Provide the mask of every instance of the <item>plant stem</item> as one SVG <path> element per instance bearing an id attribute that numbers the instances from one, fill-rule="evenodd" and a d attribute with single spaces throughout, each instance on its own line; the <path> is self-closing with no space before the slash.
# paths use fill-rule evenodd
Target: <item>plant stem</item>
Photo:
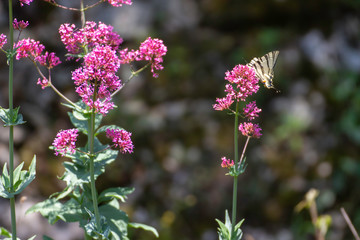
<path id="1" fill-rule="evenodd" d="M 98 231 L 101 231 L 100 218 L 100 216 L 98 206 L 97 195 L 95 183 L 94 158 L 95 158 L 94 153 L 94 149 L 95 129 L 95 110 L 96 109 L 92 108 L 91 114 L 88 126 L 89 126 L 88 140 L 89 140 L 90 161 L 90 169 L 91 187 L 91 191 L 93 204 L 94 212 L 96 220 L 96 226 Z M 95 86 L 93 98 L 93 102 L 95 102 L 96 97 L 97 87 Z"/>
<path id="2" fill-rule="evenodd" d="M 237 202 L 237 190 L 238 178 L 236 175 L 234 178 L 233 187 L 233 191 L 232 210 L 232 227 L 231 236 L 235 235 L 234 234 L 234 230 L 236 223 Z M 239 114 L 238 116 L 239 108 L 239 102 L 237 102 L 236 105 L 236 109 L 234 125 L 234 153 L 235 165 L 237 165 L 238 161 L 238 154 L 239 156 L 238 149 L 238 128 Z"/>
<path id="3" fill-rule="evenodd" d="M 360 238 L 357 232 L 348 215 L 343 207 L 340 208 L 342 209 L 340 209 L 343 216 L 345 220 L 353 235 L 356 240 L 360 240 Z"/>
<path id="4" fill-rule="evenodd" d="M 8 60 L 9 62 L 9 104 L 10 116 L 14 115 L 13 114 L 13 49 L 14 40 L 13 35 L 13 27 L 12 25 L 13 17 L 12 0 L 8 0 L 9 8 L 9 27 L 10 49 L 11 55 Z M 14 141 L 13 136 L 14 130 L 14 126 L 10 125 L 9 130 L 9 163 L 10 185 L 10 192 L 14 192 L 14 178 L 13 174 L 14 168 Z M 12 239 L 15 240 L 17 239 L 16 227 L 16 223 L 15 200 L 15 196 L 10 198 L 11 218 L 11 223 Z"/>

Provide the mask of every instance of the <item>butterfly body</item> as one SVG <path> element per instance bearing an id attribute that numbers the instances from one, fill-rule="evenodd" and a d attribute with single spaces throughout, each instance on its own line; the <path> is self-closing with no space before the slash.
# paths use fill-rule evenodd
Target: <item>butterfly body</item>
<path id="1" fill-rule="evenodd" d="M 272 88 L 279 92 L 273 85 L 274 69 L 279 53 L 279 51 L 272 51 L 263 56 L 259 58 L 256 57 L 251 60 L 247 65 L 250 67 L 254 68 L 256 77 L 263 83 L 266 88 Z"/>

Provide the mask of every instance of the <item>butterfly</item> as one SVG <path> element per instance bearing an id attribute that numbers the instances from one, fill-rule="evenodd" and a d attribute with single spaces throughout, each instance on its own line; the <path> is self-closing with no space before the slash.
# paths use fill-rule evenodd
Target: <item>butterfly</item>
<path id="1" fill-rule="evenodd" d="M 251 60 L 247 65 L 248 66 L 254 68 L 256 77 L 262 82 L 263 82 L 265 87 L 270 89 L 271 88 L 275 89 L 277 91 L 275 92 L 280 92 L 279 90 L 274 87 L 273 82 L 274 73 L 274 69 L 279 53 L 279 51 L 272 51 L 259 58 L 256 57 Z"/>

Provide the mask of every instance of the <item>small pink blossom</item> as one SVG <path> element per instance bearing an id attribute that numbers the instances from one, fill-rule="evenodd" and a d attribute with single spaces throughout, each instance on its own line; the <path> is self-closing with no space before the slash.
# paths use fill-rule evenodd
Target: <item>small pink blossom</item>
<path id="1" fill-rule="evenodd" d="M 132 153 L 133 151 L 133 149 L 134 147 L 130 137 L 131 137 L 132 133 L 126 131 L 122 129 L 107 129 L 106 132 L 106 136 L 112 140 L 114 146 L 119 148 L 121 153 L 127 153 L 125 152 Z"/>
<path id="2" fill-rule="evenodd" d="M 113 109 L 115 105 L 111 100 L 111 94 L 120 88 L 122 85 L 121 81 L 116 73 L 120 67 L 120 61 L 115 51 L 109 46 L 101 46 L 99 45 L 84 57 L 84 61 L 83 66 L 73 71 L 72 78 L 76 86 L 76 91 L 82 99 L 83 102 L 90 107 L 90 109 L 94 108 L 96 112 L 106 115 L 110 109 Z"/>
<path id="3" fill-rule="evenodd" d="M 230 95 L 227 95 L 226 97 L 219 99 L 221 98 L 217 98 L 216 101 L 218 103 L 213 105 L 214 110 L 223 111 L 221 110 L 229 109 L 231 105 L 234 101 Z"/>
<path id="4" fill-rule="evenodd" d="M 254 69 L 248 66 L 239 64 L 232 69 L 232 71 L 227 71 L 226 73 L 225 80 L 232 84 L 226 88 L 225 92 L 226 92 L 232 96 L 237 100 L 245 101 L 247 97 L 258 91 L 259 89 L 258 79 L 256 78 Z M 234 87 L 231 86 L 234 85 Z"/>
<path id="5" fill-rule="evenodd" d="M 22 30 L 26 28 L 29 24 L 29 23 L 27 20 L 26 22 L 22 20 L 18 21 L 17 21 L 16 17 L 13 22 L 13 28 L 16 30 Z"/>
<path id="6" fill-rule="evenodd" d="M 44 89 L 50 85 L 48 84 L 50 84 L 48 79 L 46 78 L 40 79 L 42 78 L 38 78 L 37 84 L 40 85 L 41 85 L 42 89 Z"/>
<path id="7" fill-rule="evenodd" d="M 39 62 L 40 65 L 45 66 L 49 69 L 50 69 L 60 64 L 61 63 L 60 59 L 56 56 L 54 52 L 48 53 L 46 50 L 45 54 L 41 55 L 36 57 L 35 60 Z"/>
<path id="8" fill-rule="evenodd" d="M 239 125 L 239 129 L 243 135 L 247 137 L 260 138 L 260 136 L 263 135 L 259 132 L 262 130 L 259 126 L 258 124 L 254 124 L 250 122 L 244 122 Z"/>
<path id="9" fill-rule="evenodd" d="M 7 42 L 7 40 L 6 35 L 2 34 L 0 34 L 0 48 L 2 48 Z"/>
<path id="10" fill-rule="evenodd" d="M 18 60 L 22 58 L 30 57 L 33 60 L 40 55 L 45 48 L 44 45 L 40 44 L 40 42 L 29 38 L 25 39 L 23 39 L 17 42 L 15 46 L 16 52 L 16 59 Z"/>
<path id="11" fill-rule="evenodd" d="M 129 63 L 133 61 L 144 61 L 142 60 L 149 61 L 151 64 L 151 72 L 153 73 L 153 77 L 156 78 L 158 77 L 158 73 L 155 71 L 161 70 L 165 67 L 162 66 L 163 58 L 163 56 L 165 56 L 167 52 L 167 47 L 164 45 L 162 40 L 158 39 L 153 39 L 149 37 L 146 40 L 140 44 L 139 50 L 131 50 L 125 49 L 121 51 L 120 50 L 121 63 Z"/>
<path id="12" fill-rule="evenodd" d="M 105 45 L 111 47 L 112 50 L 117 50 L 123 41 L 123 39 L 115 32 L 113 32 L 113 27 L 100 22 L 98 24 L 89 20 L 85 25 L 85 27 L 80 29 L 76 29 L 75 25 L 66 23 L 61 25 L 59 29 L 61 40 L 70 54 L 75 55 L 80 54 L 84 52 L 85 47 L 90 51 L 100 45 L 105 46 Z"/>
<path id="13" fill-rule="evenodd" d="M 124 4 L 130 5 L 132 4 L 131 0 L 107 0 L 111 5 L 117 7 L 121 7 L 123 3 Z"/>
<path id="14" fill-rule="evenodd" d="M 59 153 L 63 156 L 65 156 L 66 153 L 71 153 L 71 154 L 75 153 L 75 147 L 76 149 L 75 143 L 77 140 L 78 134 L 78 130 L 76 129 L 70 129 L 66 130 L 61 130 L 56 136 L 52 145 L 54 146 L 55 150 L 55 155 L 58 155 Z"/>
<path id="15" fill-rule="evenodd" d="M 221 167 L 225 168 L 229 168 L 233 166 L 234 165 L 234 161 L 230 159 L 226 159 L 226 157 L 222 157 L 221 160 L 222 160 Z"/>
<path id="16" fill-rule="evenodd" d="M 259 116 L 258 113 L 259 113 L 263 110 L 259 109 L 256 105 L 256 102 L 254 101 L 246 105 L 247 106 L 243 109 L 245 117 L 249 119 L 247 120 L 252 120 Z"/>
<path id="17" fill-rule="evenodd" d="M 21 6 L 23 6 L 25 4 L 30 5 L 30 3 L 34 0 L 19 0 Z"/>

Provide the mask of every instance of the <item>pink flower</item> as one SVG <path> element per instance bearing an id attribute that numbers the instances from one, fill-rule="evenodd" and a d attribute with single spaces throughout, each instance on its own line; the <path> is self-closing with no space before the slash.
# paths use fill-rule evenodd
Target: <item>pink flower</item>
<path id="1" fill-rule="evenodd" d="M 121 7 L 123 3 L 124 4 L 130 5 L 132 4 L 131 0 L 108 0 L 109 3 L 113 6 L 117 7 Z"/>
<path id="2" fill-rule="evenodd" d="M 125 152 L 132 153 L 133 151 L 133 149 L 134 147 L 130 137 L 131 137 L 132 134 L 122 129 L 107 129 L 106 132 L 106 136 L 111 139 L 114 144 L 114 146 L 119 148 L 121 153 L 127 153 Z"/>
<path id="3" fill-rule="evenodd" d="M 234 101 L 230 95 L 228 95 L 225 97 L 220 99 L 218 98 L 217 97 L 216 102 L 218 103 L 213 105 L 214 110 L 218 110 L 221 111 L 227 109 L 229 109 L 231 105 Z"/>
<path id="4" fill-rule="evenodd" d="M 30 5 L 30 3 L 34 0 L 19 0 L 21 6 L 23 6 L 25 4 Z"/>
<path id="5" fill-rule="evenodd" d="M 93 51 L 91 50 L 100 45 L 105 46 L 105 45 L 111 47 L 113 51 L 118 49 L 123 40 L 117 33 L 113 32 L 113 27 L 100 22 L 98 24 L 92 21 L 88 21 L 83 29 L 75 29 L 75 24 L 62 24 L 59 29 L 61 40 L 70 54 L 75 55 L 83 53 L 84 48 L 87 47 L 88 51 Z"/>
<path id="6" fill-rule="evenodd" d="M 16 59 L 18 60 L 22 58 L 29 57 L 33 60 L 40 55 L 45 48 L 44 45 L 40 44 L 40 42 L 29 38 L 25 39 L 23 39 L 19 41 L 15 44 L 15 48 L 17 53 L 16 55 Z"/>
<path id="7" fill-rule="evenodd" d="M 254 124 L 250 122 L 244 122 L 239 125 L 239 129 L 243 135 L 247 137 L 260 138 L 260 136 L 263 135 L 259 132 L 262 130 L 259 126 L 258 124 Z"/>
<path id="8" fill-rule="evenodd" d="M 113 109 L 115 105 L 111 101 L 111 94 L 122 86 L 121 81 L 116 73 L 120 67 L 120 61 L 114 50 L 109 46 L 101 46 L 99 45 L 84 57 L 84 61 L 83 66 L 75 70 L 72 74 L 72 78 L 76 86 L 76 91 L 82 99 L 83 102 L 90 107 L 90 109 L 94 108 L 96 112 L 106 115 L 109 109 Z"/>
<path id="9" fill-rule="evenodd" d="M 7 40 L 6 35 L 2 34 L 0 34 L 0 48 L 1 48 L 6 44 Z"/>
<path id="10" fill-rule="evenodd" d="M 232 96 L 237 100 L 245 101 L 247 97 L 255 93 L 259 90 L 258 80 L 255 75 L 255 70 L 252 68 L 245 65 L 237 65 L 231 70 L 233 71 L 227 71 L 226 73 L 225 80 L 226 80 L 232 85 L 228 85 L 225 91 L 226 92 Z"/>
<path id="11" fill-rule="evenodd" d="M 36 57 L 35 60 L 39 62 L 40 65 L 45 66 L 49 69 L 53 68 L 55 66 L 59 65 L 61 63 L 60 59 L 56 56 L 54 52 L 48 53 L 46 50 L 45 54 L 41 55 Z"/>
<path id="12" fill-rule="evenodd" d="M 157 78 L 159 74 L 155 72 L 164 68 L 162 65 L 163 60 L 163 56 L 165 56 L 167 52 L 167 47 L 164 45 L 162 40 L 156 39 L 152 39 L 149 37 L 145 41 L 140 44 L 139 50 L 131 50 L 125 49 L 121 51 L 120 50 L 121 63 L 129 63 L 133 61 L 144 61 L 142 60 L 149 61 L 151 64 L 151 72 L 153 73 L 153 77 Z"/>
<path id="13" fill-rule="evenodd" d="M 234 165 L 234 161 L 230 159 L 226 159 L 226 157 L 222 157 L 221 160 L 222 160 L 221 167 L 225 168 L 229 168 L 233 166 Z"/>
<path id="14" fill-rule="evenodd" d="M 262 110 L 258 108 L 257 109 L 256 102 L 254 101 L 246 105 L 247 106 L 243 109 L 245 117 L 249 119 L 247 120 L 252 120 L 259 116 L 258 113 L 260 113 Z"/>
<path id="15" fill-rule="evenodd" d="M 49 80 L 46 78 L 40 79 L 42 78 L 38 78 L 37 84 L 40 85 L 41 85 L 42 89 L 44 89 L 49 86 Z"/>
<path id="16" fill-rule="evenodd" d="M 16 17 L 13 22 L 13 28 L 16 30 L 21 30 L 26 28 L 29 24 L 29 22 L 28 21 L 24 22 L 23 20 L 19 21 L 17 21 Z"/>
<path id="17" fill-rule="evenodd" d="M 62 130 L 57 134 L 55 139 L 52 145 L 54 146 L 55 150 L 55 155 L 58 155 L 59 153 L 63 156 L 65 156 L 66 153 L 71 153 L 71 154 L 75 153 L 75 147 L 76 149 L 75 143 L 77 139 L 78 134 L 78 130 L 76 129 L 69 129 L 67 130 Z"/>

